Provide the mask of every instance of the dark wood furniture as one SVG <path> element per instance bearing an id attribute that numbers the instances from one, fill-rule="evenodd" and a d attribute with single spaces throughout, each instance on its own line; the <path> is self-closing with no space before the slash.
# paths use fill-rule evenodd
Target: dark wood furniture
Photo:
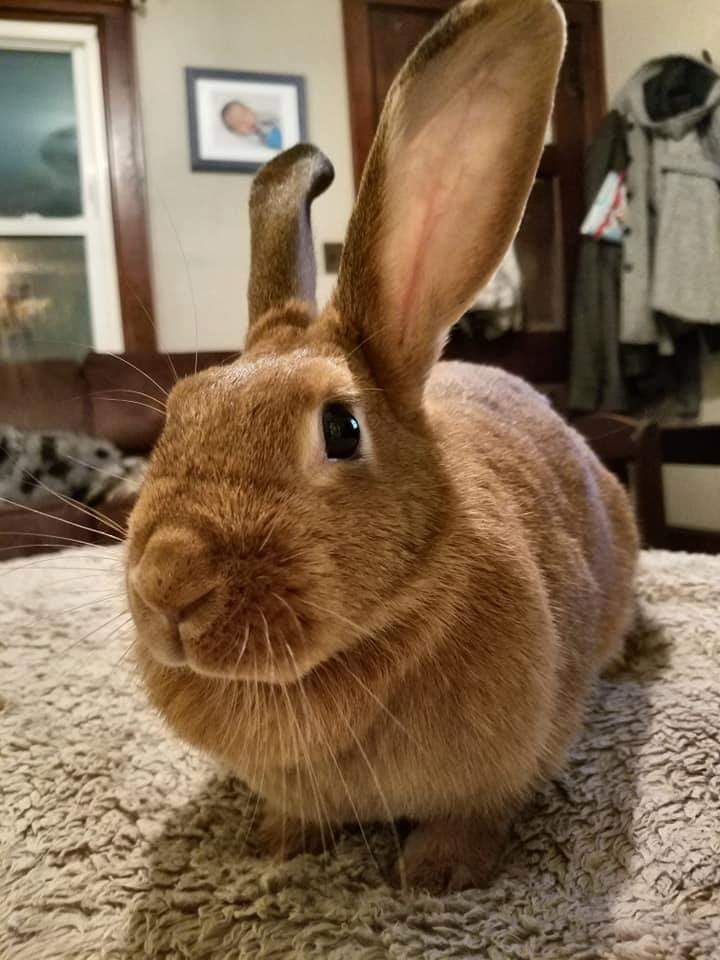
<path id="1" fill-rule="evenodd" d="M 665 426 L 660 430 L 662 464 L 670 465 L 699 466 L 720 467 L 720 424 L 707 425 L 679 426 Z M 720 553 L 720 531 L 671 526 L 667 528 L 665 545 L 668 549 L 692 552 Z M 718 480 L 716 496 L 720 498 L 720 480 Z"/>
<path id="2" fill-rule="evenodd" d="M 11 19 L 91 24 L 97 26 L 101 55 L 116 254 L 122 318 L 126 351 L 155 350 L 154 328 L 149 319 L 153 312 L 148 238 L 146 220 L 145 171 L 138 97 L 135 73 L 133 26 L 133 5 L 131 0 L 0 0 L 0 19 Z"/>
<path id="3" fill-rule="evenodd" d="M 608 414 L 594 414 L 575 419 L 574 426 L 585 438 L 601 460 L 621 481 L 624 485 L 632 489 L 636 514 L 645 546 L 649 548 L 666 548 L 667 534 L 662 476 L 662 460 L 660 431 L 657 423 L 642 423 L 623 416 Z"/>
<path id="4" fill-rule="evenodd" d="M 180 354 L 132 353 L 116 356 L 90 353 L 81 364 L 65 361 L 44 361 L 4 366 L 0 383 L 0 423 L 11 423 L 22 429 L 65 429 L 110 439 L 126 454 L 149 455 L 165 420 L 151 407 L 163 405 L 165 391 L 169 391 L 176 379 L 212 365 L 232 361 L 238 354 L 224 353 Z M 84 506 L 67 503 L 49 495 L 36 512 L 0 501 L 0 560 L 65 548 L 74 544 L 107 542 L 107 535 L 117 536 L 116 523 L 124 524 L 131 502 L 105 504 L 100 511 L 110 518 L 110 524 L 88 513 Z"/>
<path id="5" fill-rule="evenodd" d="M 594 414 L 576 419 L 573 424 L 586 438 L 601 460 L 632 490 L 638 519 L 645 547 L 720 554 L 720 531 L 683 527 L 667 524 L 664 499 L 663 465 L 710 466 L 720 467 L 720 425 L 669 425 L 660 427 L 655 423 L 641 423 L 618 415 Z"/>
<path id="6" fill-rule="evenodd" d="M 570 352 L 569 317 L 579 246 L 579 229 L 584 213 L 582 174 L 585 148 L 589 145 L 606 110 L 601 9 L 597 0 L 560 0 L 568 23 L 568 46 L 557 93 L 552 142 L 546 147 L 518 240 L 518 254 L 523 271 L 526 293 L 526 328 L 490 344 L 470 339 L 456 329 L 448 346 L 448 356 L 495 363 L 536 383 L 555 384 L 567 382 Z M 395 75 L 417 43 L 455 0 L 343 0 L 344 25 L 355 177 L 359 181 L 387 91 Z"/>

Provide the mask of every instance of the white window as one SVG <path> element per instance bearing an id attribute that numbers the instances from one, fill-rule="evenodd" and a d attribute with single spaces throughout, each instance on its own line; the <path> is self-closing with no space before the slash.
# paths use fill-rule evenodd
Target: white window
<path id="1" fill-rule="evenodd" d="M 89 349 L 119 353 L 124 347 L 115 256 L 99 44 L 96 26 L 0 20 L 0 279 L 0 361 L 27 360 L 55 357 L 82 357 Z"/>

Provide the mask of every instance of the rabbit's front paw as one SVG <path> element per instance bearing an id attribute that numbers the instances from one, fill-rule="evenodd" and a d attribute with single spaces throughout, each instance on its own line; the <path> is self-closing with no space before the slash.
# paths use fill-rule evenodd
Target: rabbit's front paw
<path id="1" fill-rule="evenodd" d="M 490 826 L 479 818 L 449 818 L 429 821 L 419 824 L 410 834 L 403 849 L 402 864 L 396 867 L 396 876 L 400 883 L 404 880 L 408 888 L 439 895 L 487 885 L 495 877 L 507 837 L 506 827 Z"/>
<path id="2" fill-rule="evenodd" d="M 290 817 L 285 817 L 280 813 L 266 809 L 256 833 L 256 839 L 263 854 L 282 860 L 291 859 L 304 853 L 319 854 L 331 848 L 333 844 L 333 839 L 326 824 L 322 831 L 319 826 Z"/>

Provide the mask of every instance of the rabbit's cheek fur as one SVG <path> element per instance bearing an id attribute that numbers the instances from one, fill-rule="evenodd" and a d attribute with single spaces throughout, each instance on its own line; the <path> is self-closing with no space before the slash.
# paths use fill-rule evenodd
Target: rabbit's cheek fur
<path id="1" fill-rule="evenodd" d="M 204 676 L 289 683 L 370 632 L 386 625 L 389 605 L 436 534 L 434 523 L 417 523 L 424 514 L 422 489 L 413 490 L 413 467 L 391 423 L 383 423 L 376 408 L 383 403 L 372 393 L 367 414 L 359 400 L 361 392 L 349 370 L 305 348 L 301 353 L 266 358 L 254 352 L 233 367 L 201 374 L 177 385 L 169 401 L 169 418 L 130 524 L 126 583 L 140 643 L 165 667 L 187 666 Z M 324 454 L 321 421 L 323 398 L 347 397 L 362 424 L 361 456 L 356 461 L 331 463 Z M 376 458 L 390 461 L 390 477 L 385 477 Z M 399 501 L 395 493 L 401 484 L 409 485 L 407 497 Z M 423 462 L 427 473 L 432 471 L 433 456 L 429 451 Z M 380 436 L 377 452 L 373 434 Z"/>
<path id="2" fill-rule="evenodd" d="M 205 676 L 289 683 L 337 650 L 338 637 L 347 635 L 333 621 L 333 611 L 342 609 L 332 557 L 315 525 L 304 523 L 302 506 L 289 499 L 264 515 L 268 522 L 250 523 L 237 503 L 237 513 L 244 519 L 221 529 L 217 517 L 204 516 L 190 505 L 172 521 L 163 513 L 136 558 L 132 555 L 128 564 L 128 592 L 139 640 L 165 666 L 185 665 Z M 141 542 L 144 538 L 138 514 L 137 528 Z"/>
<path id="3" fill-rule="evenodd" d="M 169 666 L 185 664 L 205 676 L 288 682 L 334 652 L 333 633 L 318 613 L 334 601 L 326 585 L 330 583 L 331 570 L 322 551 L 286 536 L 274 542 L 272 538 L 258 555 L 247 555 L 240 551 L 206 551 L 218 559 L 211 564 L 199 552 L 207 548 L 179 526 L 163 525 L 151 537 L 140 561 L 129 574 L 129 597 L 140 639 L 160 662 Z M 198 542 L 198 562 L 193 562 L 193 544 Z"/>

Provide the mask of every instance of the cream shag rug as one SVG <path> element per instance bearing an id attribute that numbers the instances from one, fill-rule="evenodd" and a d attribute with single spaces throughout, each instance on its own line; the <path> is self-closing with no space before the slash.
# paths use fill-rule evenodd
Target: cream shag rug
<path id="1" fill-rule="evenodd" d="M 399 894 L 385 885 L 360 836 L 348 831 L 331 854 L 278 864 L 260 858 L 246 837 L 253 809 L 241 785 L 171 738 L 146 703 L 127 660 L 128 633 L 121 630 L 118 553 L 97 548 L 0 565 L 0 957 L 4 960 L 108 958 L 424 958 L 574 958 L 720 958 L 720 558 L 657 553 L 644 555 L 640 583 L 645 623 L 636 636 L 628 666 L 600 683 L 564 782 L 548 785 L 517 829 L 504 872 L 489 889 L 441 898 Z M 379 828 L 370 833 L 378 862 L 387 864 L 394 848 L 387 831 Z"/>

